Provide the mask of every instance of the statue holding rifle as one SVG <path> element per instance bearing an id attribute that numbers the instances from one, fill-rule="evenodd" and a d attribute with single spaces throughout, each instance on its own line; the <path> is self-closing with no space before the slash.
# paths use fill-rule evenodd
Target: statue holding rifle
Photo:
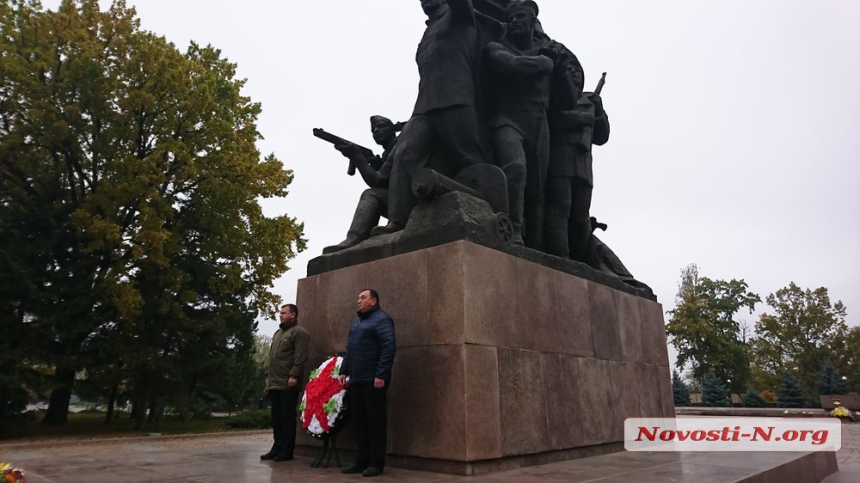
<path id="1" fill-rule="evenodd" d="M 324 254 L 337 252 L 355 246 L 369 237 L 372 229 L 379 224 L 380 217 L 388 217 L 388 188 L 391 172 L 393 152 L 397 138 L 395 124 L 389 119 L 379 115 L 370 117 L 372 135 L 375 142 L 385 150 L 381 156 L 374 156 L 370 150 L 319 130 L 313 130 L 316 136 L 335 144 L 335 148 L 350 160 L 350 171 L 357 170 L 369 188 L 362 193 L 350 227 L 346 239 L 338 244 L 324 248 Z"/>
<path id="2" fill-rule="evenodd" d="M 574 109 L 565 111 L 555 110 L 550 112 L 550 126 L 551 134 L 549 174 L 546 185 L 546 201 L 545 248 L 548 253 L 594 265 L 593 257 L 588 255 L 592 231 L 590 212 L 593 184 L 591 145 L 603 145 L 608 141 L 610 129 L 608 117 L 603 107 L 600 95 L 605 79 L 605 72 L 595 91 L 581 93 Z"/>

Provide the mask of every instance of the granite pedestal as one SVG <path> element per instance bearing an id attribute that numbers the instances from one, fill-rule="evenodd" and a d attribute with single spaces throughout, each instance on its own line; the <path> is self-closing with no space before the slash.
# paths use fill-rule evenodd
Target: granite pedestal
<path id="1" fill-rule="evenodd" d="M 380 293 L 381 305 L 395 320 L 398 348 L 389 395 L 389 465 L 459 474 L 483 473 L 622 450 L 624 418 L 630 417 L 674 417 L 669 366 L 661 305 L 653 301 L 467 241 L 459 241 L 318 274 L 299 281 L 297 303 L 302 312 L 301 322 L 311 334 L 311 368 L 335 352 L 344 350 L 349 323 L 354 316 L 357 293 L 364 288 L 374 288 Z M 339 439 L 340 447 L 349 447 L 353 435 L 348 427 Z M 303 434 L 299 443 L 316 446 L 320 444 Z"/>

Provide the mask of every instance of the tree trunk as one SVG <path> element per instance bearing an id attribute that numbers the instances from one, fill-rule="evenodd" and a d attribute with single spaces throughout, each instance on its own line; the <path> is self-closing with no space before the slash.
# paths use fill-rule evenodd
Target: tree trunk
<path id="1" fill-rule="evenodd" d="M 145 415 L 146 407 L 145 400 L 139 396 L 135 396 L 131 403 L 132 407 L 130 415 L 130 419 L 137 420 L 143 412 Z"/>
<path id="2" fill-rule="evenodd" d="M 114 411 L 118 390 L 118 385 L 116 382 L 112 387 L 108 402 L 106 415 L 105 422 L 106 425 L 110 425 L 113 419 Z"/>
<path id="3" fill-rule="evenodd" d="M 6 422 L 7 416 L 12 416 L 7 414 L 9 403 L 10 398 L 8 394 L 9 392 L 5 386 L 0 386 L 0 428 L 8 427 Z M 0 437 L 4 436 L 2 430 L 0 430 Z"/>
<path id="4" fill-rule="evenodd" d="M 135 403 L 137 413 L 135 416 L 135 430 L 139 432 L 142 428 L 146 414 L 146 405 L 145 400 L 140 400 Z"/>
<path id="5" fill-rule="evenodd" d="M 155 420 L 157 416 L 157 399 L 153 398 L 148 403 L 149 407 L 149 411 L 147 421 L 147 423 L 151 425 Z"/>
<path id="6" fill-rule="evenodd" d="M 54 387 L 51 393 L 49 404 L 46 414 L 41 424 L 50 426 L 61 425 L 65 425 L 68 420 L 69 404 L 75 377 L 75 373 L 74 369 L 59 367 L 55 370 L 54 381 Z"/>

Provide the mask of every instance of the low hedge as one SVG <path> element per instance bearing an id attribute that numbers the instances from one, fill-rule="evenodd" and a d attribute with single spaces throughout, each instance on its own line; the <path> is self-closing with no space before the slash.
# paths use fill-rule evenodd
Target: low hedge
<path id="1" fill-rule="evenodd" d="M 271 414 L 269 410 L 256 410 L 252 411 L 247 411 L 225 418 L 224 422 L 228 427 L 240 429 L 263 429 L 271 427 Z"/>

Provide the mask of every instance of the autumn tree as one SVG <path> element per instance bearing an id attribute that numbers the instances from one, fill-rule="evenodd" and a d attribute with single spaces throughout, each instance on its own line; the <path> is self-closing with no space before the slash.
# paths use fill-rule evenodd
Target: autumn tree
<path id="1" fill-rule="evenodd" d="M 826 364 L 838 365 L 841 351 L 836 349 L 844 344 L 845 335 L 848 331 L 845 323 L 846 309 L 841 302 L 831 303 L 827 289 L 823 287 L 814 290 L 802 289 L 793 283 L 767 296 L 766 300 L 772 312 L 762 314 L 755 326 L 757 336 L 753 342 L 756 365 L 764 376 L 763 386 L 776 387 L 784 372 L 790 372 L 797 377 L 807 397 L 812 398 L 817 396 L 819 374 Z"/>
<path id="2" fill-rule="evenodd" d="M 718 379 L 724 381 L 731 380 L 733 388 L 745 388 L 749 377 L 749 350 L 742 331 L 742 322 L 735 317 L 743 308 L 753 312 L 756 303 L 760 302 L 759 296 L 748 290 L 748 285 L 742 280 L 723 281 L 700 277 L 697 265 L 691 264 L 683 269 L 675 306 L 669 313 L 670 319 L 667 325 L 667 334 L 678 353 L 676 364 L 679 369 L 691 363 L 693 377 L 702 381 L 706 374 L 711 373 Z"/>
<path id="3" fill-rule="evenodd" d="M 837 371 L 843 376 L 847 378 L 845 391 L 860 393 L 860 326 L 842 327 L 831 343 L 831 360 Z"/>
<path id="4" fill-rule="evenodd" d="M 274 280 L 288 269 L 287 262 L 304 248 L 301 223 L 287 216 L 266 217 L 258 200 L 285 196 L 293 175 L 272 155 L 262 158 L 254 143 L 261 138 L 255 123 L 262 108 L 241 93 L 245 81 L 235 78 L 236 69 L 217 49 L 193 44 L 183 53 L 161 36 L 141 30 L 134 10 L 119 0 L 103 11 L 96 0 L 64 0 L 57 11 L 45 11 L 36 0 L 0 1 L 0 210 L 0 287 L 4 313 L 22 329 L 21 339 L 33 341 L 30 353 L 55 369 L 46 424 L 64 424 L 76 372 L 86 367 L 130 388 L 139 400 L 198 393 L 204 387 L 214 388 L 232 360 L 240 367 L 251 360 L 256 316 L 273 309 L 278 298 L 269 291 Z"/>

